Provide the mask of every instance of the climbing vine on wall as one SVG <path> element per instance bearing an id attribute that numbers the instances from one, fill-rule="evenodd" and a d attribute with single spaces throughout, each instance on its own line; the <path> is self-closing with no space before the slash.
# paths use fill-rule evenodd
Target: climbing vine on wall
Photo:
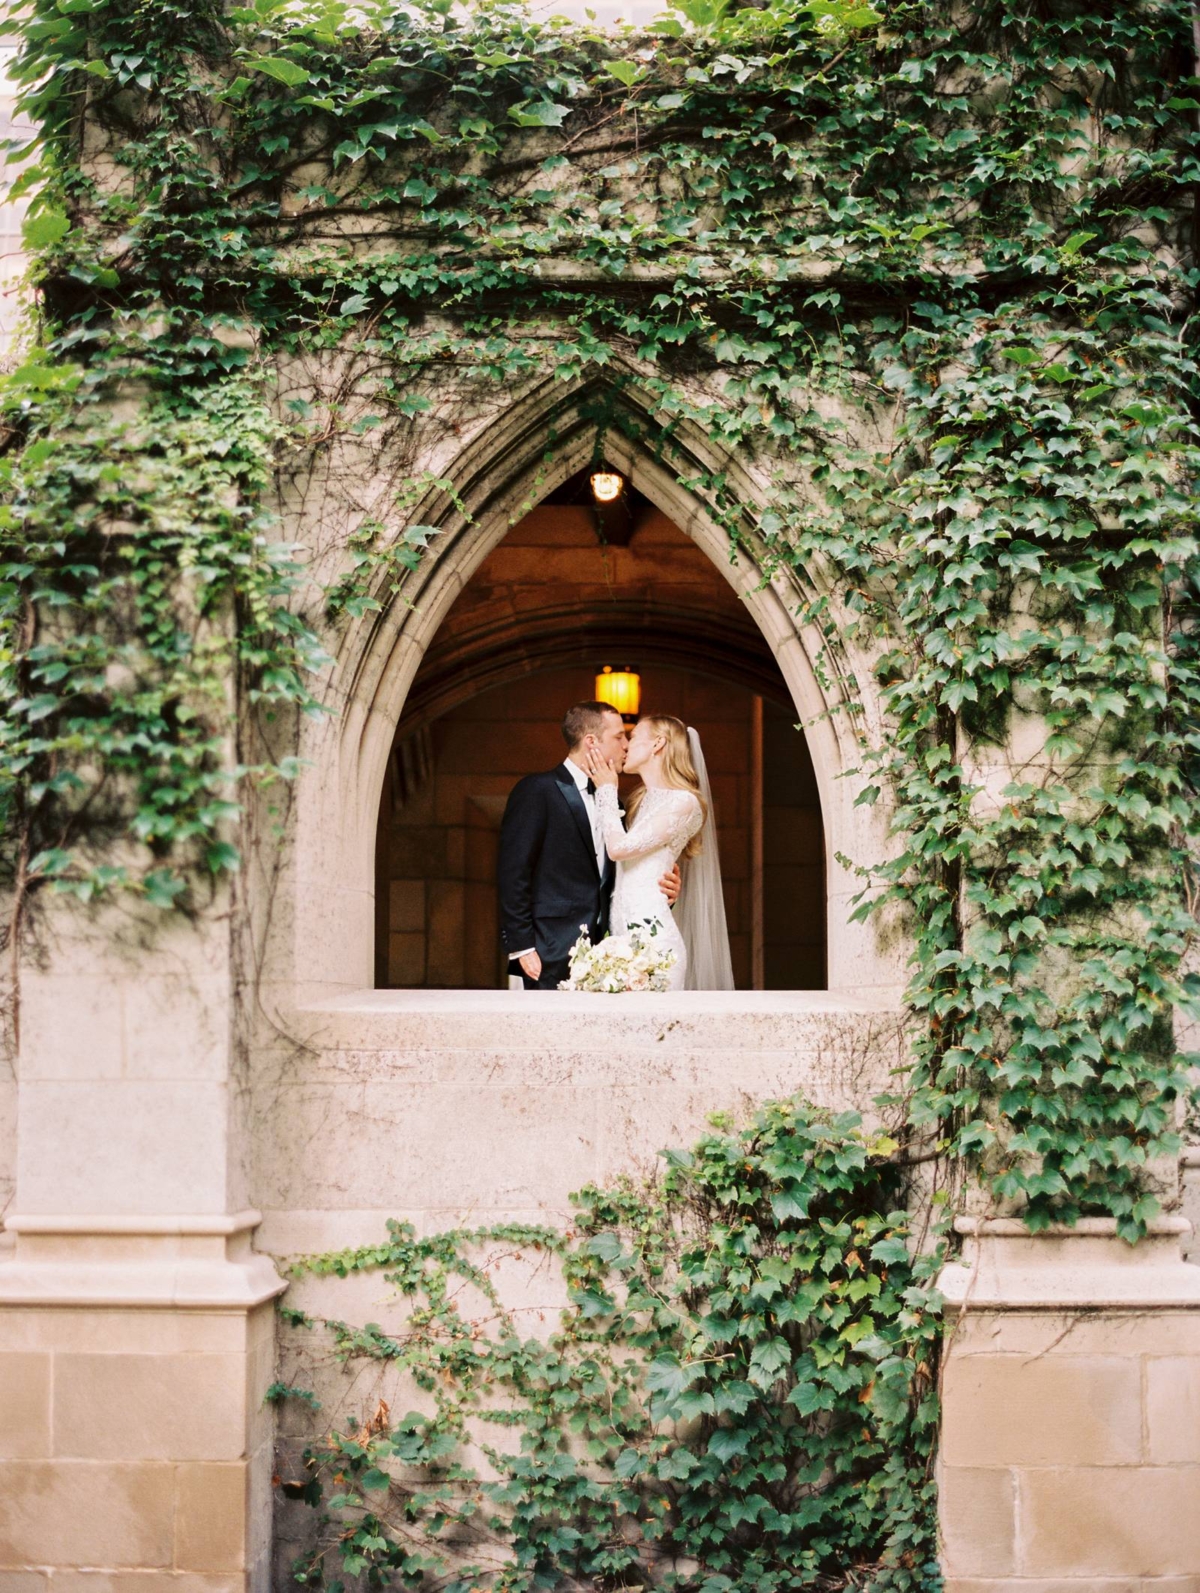
<path id="1" fill-rule="evenodd" d="M 638 1587 L 732 1593 L 936 1588 L 931 1504 L 938 1309 L 930 1282 L 937 1256 L 914 1256 L 896 1140 L 794 1102 L 769 1105 L 740 1133 L 724 1126 L 687 1153 L 671 1153 L 661 1186 L 588 1189 L 578 1198 L 572 1231 L 511 1225 L 418 1238 L 409 1225 L 393 1222 L 383 1242 L 302 1263 L 297 1272 L 380 1273 L 393 1289 L 397 1326 L 321 1321 L 285 1306 L 296 1326 L 329 1337 L 367 1401 L 369 1419 L 308 1447 L 304 1472 L 288 1488 L 325 1512 L 318 1541 L 293 1569 L 300 1585 L 332 1589 L 348 1574 L 454 1591 Z M 532 1336 L 535 1314 L 504 1304 L 503 1274 L 530 1256 L 565 1281 L 571 1302 L 551 1335 Z M 279 1383 L 279 1401 L 312 1393 Z"/>
<path id="2" fill-rule="evenodd" d="M 927 1572 L 931 1319 L 924 1264 L 909 1259 L 897 1162 L 935 1154 L 973 1167 L 992 1203 L 1037 1225 L 1099 1211 L 1134 1239 L 1157 1210 L 1150 1163 L 1172 1153 L 1185 1078 L 1169 1030 L 1193 943 L 1197 757 L 1195 228 L 1200 88 L 1184 0 L 680 1 L 643 32 L 544 20 L 510 4 L 318 0 L 35 0 L 8 8 L 26 109 L 40 127 L 18 182 L 31 193 L 32 333 L 0 387 L 0 813 L 16 935 L 32 891 L 125 892 L 187 910 L 240 862 L 248 791 L 298 777 L 296 716 L 327 711 L 321 671 L 344 631 L 398 600 L 449 516 L 467 514 L 446 439 L 540 381 L 574 385 L 599 458 L 615 429 L 661 460 L 763 570 L 787 575 L 860 732 L 859 800 L 884 805 L 895 844 L 887 858 L 860 857 L 861 912 L 900 910 L 911 939 L 912 1072 L 894 1103 L 895 1146 L 791 1105 L 705 1141 L 660 1190 L 585 1193 L 573 1234 L 514 1229 L 420 1239 L 404 1229 L 329 1266 L 387 1271 L 410 1313 L 396 1334 L 331 1324 L 340 1352 L 409 1375 L 426 1396 L 419 1415 L 372 1423 L 313 1448 L 308 1488 L 323 1495 L 342 1568 L 466 1588 L 472 1538 L 516 1547 L 492 1585 L 738 1587 L 918 1586 Z M 330 550 L 288 545 L 287 487 L 333 447 L 352 444 L 389 497 Z M 540 1245 L 571 1283 L 573 1305 L 549 1344 L 529 1343 L 500 1304 L 478 1252 Z M 877 731 L 854 708 L 874 688 L 884 704 Z M 459 1285 L 496 1318 L 485 1333 L 468 1316 Z M 730 467 L 696 465 L 689 431 Z M 851 677 L 849 654 L 873 660 L 875 682 Z"/>
<path id="3" fill-rule="evenodd" d="M 3 387 L 4 724 L 0 780 L 18 899 L 47 882 L 87 895 L 116 886 L 187 904 L 204 873 L 235 869 L 245 783 L 293 777 L 288 716 L 318 709 L 322 646 L 344 625 L 403 593 L 457 487 L 419 464 L 453 394 L 498 412 L 523 382 L 603 375 L 609 393 L 637 388 L 645 446 L 671 465 L 688 425 L 772 487 L 762 501 L 742 501 L 723 470 L 692 471 L 686 485 L 764 566 L 792 571 L 835 665 L 847 637 L 873 658 L 888 722 L 876 745 L 864 732 L 860 800 L 886 803 L 897 849 L 889 859 L 860 858 L 864 911 L 896 903 L 911 926 L 915 1047 L 908 1130 L 977 1167 L 994 1201 L 1034 1223 L 1106 1211 L 1134 1238 L 1157 1209 L 1147 1165 L 1170 1152 L 1184 1079 L 1169 1033 L 1192 937 L 1195 737 L 1193 216 L 1200 89 L 1182 0 L 856 4 L 687 0 L 645 33 L 541 21 L 509 5 L 165 4 L 152 0 L 39 0 L 17 19 L 26 107 L 42 126 L 30 167 L 37 337 Z M 358 528 L 328 583 L 278 537 L 273 484 L 294 462 L 352 434 L 397 477 L 391 510 Z M 339 388 L 281 399 L 280 372 L 325 351 L 342 362 Z M 597 428 L 633 424 L 593 396 Z"/>

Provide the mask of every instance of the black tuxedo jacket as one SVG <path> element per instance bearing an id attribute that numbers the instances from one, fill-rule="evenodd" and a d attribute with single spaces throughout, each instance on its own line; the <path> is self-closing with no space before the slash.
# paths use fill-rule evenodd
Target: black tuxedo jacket
<path id="1" fill-rule="evenodd" d="M 502 823 L 498 859 L 498 881 L 502 940 L 510 955 L 535 947 L 544 964 L 564 962 L 585 924 L 594 942 L 606 935 L 616 866 L 606 858 L 603 873 L 597 867 L 590 820 L 584 799 L 566 768 L 560 764 L 554 770 L 522 778 L 509 796 Z"/>

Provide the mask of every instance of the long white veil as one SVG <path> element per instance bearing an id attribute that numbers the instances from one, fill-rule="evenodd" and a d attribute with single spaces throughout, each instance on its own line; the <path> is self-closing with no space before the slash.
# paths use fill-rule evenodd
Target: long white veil
<path id="1" fill-rule="evenodd" d="M 688 955 L 685 988 L 692 990 L 733 990 L 734 983 L 710 782 L 698 734 L 691 726 L 687 731 L 690 753 L 699 778 L 700 790 L 709 816 L 702 833 L 702 848 L 699 855 L 681 863 L 683 885 L 674 916 L 686 945 Z"/>

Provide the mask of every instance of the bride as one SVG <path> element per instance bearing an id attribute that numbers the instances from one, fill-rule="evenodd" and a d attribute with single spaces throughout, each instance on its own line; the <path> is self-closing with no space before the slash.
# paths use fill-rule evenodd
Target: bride
<path id="1" fill-rule="evenodd" d="M 647 716 L 639 720 L 628 742 L 624 773 L 640 775 L 642 783 L 628 802 L 628 829 L 622 824 L 616 767 L 594 750 L 589 753 L 588 770 L 596 788 L 596 805 L 608 856 L 618 864 L 610 918 L 611 934 L 624 935 L 632 924 L 655 922 L 656 936 L 678 955 L 670 974 L 669 989 L 733 989 L 733 978 L 707 776 L 697 733 L 672 716 Z M 684 886 L 674 916 L 657 882 L 678 859 L 683 865 Z"/>

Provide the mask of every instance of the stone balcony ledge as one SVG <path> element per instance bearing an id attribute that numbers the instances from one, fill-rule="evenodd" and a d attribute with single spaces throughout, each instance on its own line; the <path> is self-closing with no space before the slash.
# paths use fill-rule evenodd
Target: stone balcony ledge
<path id="1" fill-rule="evenodd" d="M 599 994 L 494 990 L 365 989 L 302 1004 L 289 1015 L 288 1028 L 307 1044 L 341 1048 L 369 1047 L 503 1050 L 569 1048 L 572 1052 L 646 1046 L 671 1050 L 722 1049 L 776 1050 L 808 1047 L 818 1036 L 846 1035 L 851 1029 L 896 1041 L 905 1016 L 900 989 L 888 987 L 875 990 L 756 991 Z"/>

